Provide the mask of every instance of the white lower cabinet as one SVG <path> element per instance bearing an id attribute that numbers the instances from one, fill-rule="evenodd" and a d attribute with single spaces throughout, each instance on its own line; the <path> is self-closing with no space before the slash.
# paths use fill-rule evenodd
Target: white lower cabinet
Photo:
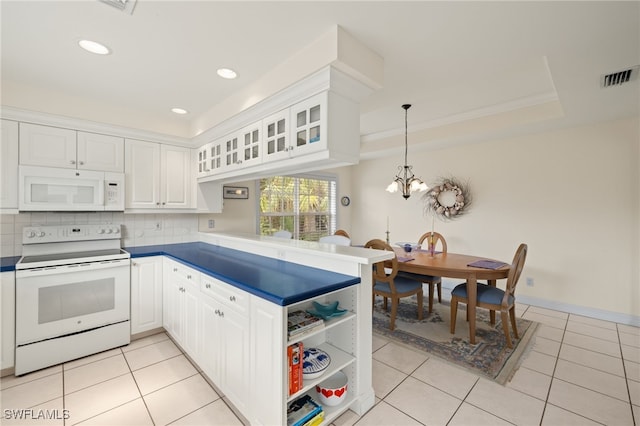
<path id="1" fill-rule="evenodd" d="M 248 304 L 248 298 L 245 292 L 233 289 L 239 296 L 226 297 L 225 287 L 231 287 L 209 276 L 203 275 L 201 282 L 202 299 L 201 308 L 201 319 L 202 363 L 201 367 L 205 373 L 225 394 L 240 412 L 246 412 L 248 406 L 250 373 L 249 366 L 250 351 L 249 344 L 249 320 L 246 306 L 240 306 L 235 302 L 239 298 L 245 298 Z"/>
<path id="2" fill-rule="evenodd" d="M 357 354 L 362 349 L 358 340 L 358 286 L 353 286 L 326 294 L 288 306 L 281 306 L 246 292 L 165 257 L 163 283 L 163 320 L 165 329 L 182 347 L 216 386 L 252 424 L 271 425 L 286 425 L 286 412 L 288 404 L 307 393 L 320 403 L 314 388 L 339 370 L 348 376 L 348 395 L 345 401 L 334 407 L 324 407 L 324 424 L 329 424 L 341 414 L 359 403 L 362 391 L 359 387 L 359 370 Z M 301 341 L 305 348 L 320 348 L 330 355 L 331 363 L 323 375 L 317 378 L 304 381 L 301 390 L 289 396 L 289 379 L 287 353 L 288 345 Z M 287 339 L 287 312 L 312 308 L 314 300 L 321 303 L 338 302 L 340 307 L 349 311 L 342 316 L 325 321 L 324 327 L 291 340 Z"/>
<path id="3" fill-rule="evenodd" d="M 200 273 L 178 262 L 165 258 L 164 263 L 163 288 L 163 319 L 164 327 L 181 346 L 196 362 L 200 362 L 200 348 L 198 316 L 200 297 L 199 283 L 200 279 Z"/>
<path id="4" fill-rule="evenodd" d="M 0 369 L 10 368 L 14 366 L 15 336 L 15 271 L 0 273 L 0 288 L 1 328 L 2 337 L 1 342 L 1 350 Z"/>
<path id="5" fill-rule="evenodd" d="M 162 305 L 163 281 L 163 256 L 154 256 L 152 257 L 137 258 L 132 260 L 131 271 L 131 335 L 163 327 Z"/>

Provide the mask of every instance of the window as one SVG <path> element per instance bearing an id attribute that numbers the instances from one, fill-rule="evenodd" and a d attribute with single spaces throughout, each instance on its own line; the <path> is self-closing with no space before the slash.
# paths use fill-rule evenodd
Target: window
<path id="1" fill-rule="evenodd" d="M 303 176 L 294 177 L 288 176 L 278 176 L 261 179 L 259 185 L 260 194 L 259 201 L 259 235 L 270 235 L 279 230 L 287 230 L 292 232 L 294 239 L 316 241 L 323 236 L 333 234 L 336 227 L 336 178 Z"/>

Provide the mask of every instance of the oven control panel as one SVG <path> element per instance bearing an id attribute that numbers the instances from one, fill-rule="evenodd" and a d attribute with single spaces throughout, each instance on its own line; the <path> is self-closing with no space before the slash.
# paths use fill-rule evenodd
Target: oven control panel
<path id="1" fill-rule="evenodd" d="M 84 224 L 82 225 L 53 225 L 31 226 L 23 228 L 23 244 L 45 243 L 58 242 L 117 239 L 121 239 L 121 225 L 117 224 Z"/>

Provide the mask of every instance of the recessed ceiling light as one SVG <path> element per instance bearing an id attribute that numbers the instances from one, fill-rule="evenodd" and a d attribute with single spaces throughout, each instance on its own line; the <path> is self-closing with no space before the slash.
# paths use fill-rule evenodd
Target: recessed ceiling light
<path id="1" fill-rule="evenodd" d="M 106 55 L 110 53 L 110 49 L 101 44 L 94 41 L 88 40 L 80 40 L 78 43 L 82 48 L 89 52 L 96 54 L 102 55 Z"/>
<path id="2" fill-rule="evenodd" d="M 237 77 L 237 73 L 231 69 L 226 68 L 222 68 L 217 70 L 217 74 L 221 77 L 227 79 L 233 79 Z"/>
<path id="3" fill-rule="evenodd" d="M 177 114 L 187 114 L 188 112 L 187 110 L 180 108 L 172 108 L 171 111 Z"/>

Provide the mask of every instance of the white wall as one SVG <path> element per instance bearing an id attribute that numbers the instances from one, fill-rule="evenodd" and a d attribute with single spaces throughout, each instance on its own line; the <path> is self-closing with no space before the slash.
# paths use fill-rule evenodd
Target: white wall
<path id="1" fill-rule="evenodd" d="M 414 165 L 414 172 L 430 184 L 442 177 L 453 176 L 461 180 L 469 180 L 473 201 L 468 214 L 446 223 L 436 220 L 434 229 L 446 236 L 449 251 L 485 256 L 510 262 L 519 242 L 529 244 L 529 253 L 518 294 L 524 299 L 546 301 L 547 305 L 559 304 L 640 317 L 639 228 L 640 180 L 638 176 L 639 160 L 639 119 L 593 125 L 429 152 L 409 152 L 409 164 Z M 356 241 L 385 237 L 386 217 L 390 217 L 391 242 L 415 240 L 431 227 L 431 218 L 424 215 L 422 197 L 416 194 L 406 201 L 398 194 L 389 194 L 385 190 L 403 159 L 399 156 L 365 161 L 354 167 L 352 184 L 359 197 L 353 197 L 351 237 Z M 534 278 L 534 287 L 526 287 L 525 277 Z"/>

